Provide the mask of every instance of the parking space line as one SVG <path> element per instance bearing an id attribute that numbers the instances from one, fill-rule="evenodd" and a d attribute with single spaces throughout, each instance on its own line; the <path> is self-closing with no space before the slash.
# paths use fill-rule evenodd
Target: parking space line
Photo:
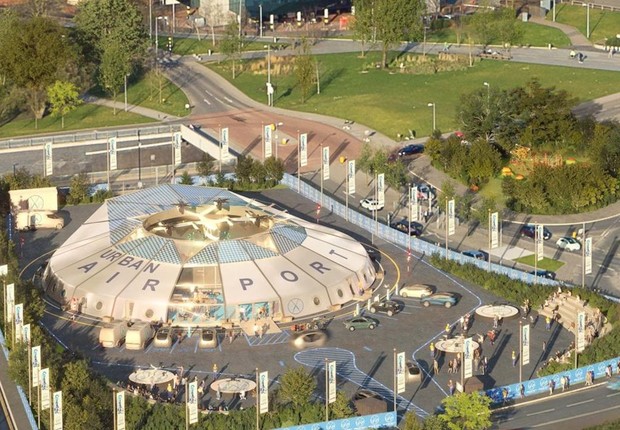
<path id="1" fill-rule="evenodd" d="M 176 347 L 178 343 L 178 339 L 177 341 L 175 341 L 171 348 L 170 353 L 171 354 L 172 354 Z"/>
<path id="2" fill-rule="evenodd" d="M 362 348 L 368 351 L 372 351 L 372 349 L 370 347 L 366 346 L 365 346 Z"/>

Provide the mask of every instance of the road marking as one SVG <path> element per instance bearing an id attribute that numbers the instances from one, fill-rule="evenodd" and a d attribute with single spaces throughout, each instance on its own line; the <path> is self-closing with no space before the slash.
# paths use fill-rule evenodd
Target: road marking
<path id="1" fill-rule="evenodd" d="M 606 397 L 612 397 L 618 395 L 620 395 L 620 392 L 615 393 L 606 395 Z"/>
<path id="2" fill-rule="evenodd" d="M 284 367 L 285 365 L 284 361 L 280 360 L 279 363 L 281 367 Z"/>
<path id="3" fill-rule="evenodd" d="M 225 96 L 224 99 L 227 101 L 231 104 L 235 103 L 232 101 L 234 100 L 232 100 L 229 98 Z"/>
<path id="4" fill-rule="evenodd" d="M 362 348 L 368 351 L 372 351 L 373 350 L 369 347 L 365 346 Z"/>
<path id="5" fill-rule="evenodd" d="M 593 401 L 594 401 L 594 399 L 591 399 L 587 400 L 570 404 L 567 404 L 566 407 L 570 407 L 575 406 L 582 404 L 589 403 Z"/>
<path id="6" fill-rule="evenodd" d="M 526 414 L 526 416 L 532 416 L 545 413 L 551 412 L 555 411 L 555 408 L 551 408 L 553 409 L 549 409 L 537 412 Z"/>
<path id="7" fill-rule="evenodd" d="M 202 100 L 209 105 L 211 105 L 211 104 L 206 98 L 204 99 Z"/>
<path id="8" fill-rule="evenodd" d="M 548 422 L 544 423 L 540 423 L 535 425 L 530 426 L 533 428 L 547 426 L 558 423 L 570 420 L 574 420 L 574 419 L 588 416 L 601 413 L 601 412 L 605 412 L 619 408 L 620 408 L 620 404 L 616 406 L 610 407 L 605 409 L 589 412 L 574 416 L 569 417 Z"/>

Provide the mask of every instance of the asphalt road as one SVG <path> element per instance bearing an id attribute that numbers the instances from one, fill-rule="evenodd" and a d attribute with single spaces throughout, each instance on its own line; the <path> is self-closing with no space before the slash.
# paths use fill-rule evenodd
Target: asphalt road
<path id="1" fill-rule="evenodd" d="M 494 424 L 493 429 L 515 429 L 520 428 L 548 430 L 562 429 L 567 430 L 577 430 L 602 423 L 609 420 L 617 419 L 620 407 L 619 399 L 620 391 L 613 391 L 607 388 L 607 384 L 604 382 L 596 386 L 563 393 L 557 389 L 554 395 L 541 398 L 535 401 L 505 407 L 493 414 Z"/>

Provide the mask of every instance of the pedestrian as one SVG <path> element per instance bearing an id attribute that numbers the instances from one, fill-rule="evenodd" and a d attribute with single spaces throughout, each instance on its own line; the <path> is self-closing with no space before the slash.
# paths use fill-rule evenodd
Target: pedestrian
<path id="1" fill-rule="evenodd" d="M 449 360 L 448 365 L 448 373 L 452 373 L 453 367 L 453 360 Z"/>
<path id="2" fill-rule="evenodd" d="M 245 317 L 245 308 L 242 306 L 240 306 L 239 309 L 239 318 L 240 322 L 244 322 L 246 318 Z"/>
<path id="3" fill-rule="evenodd" d="M 608 379 L 612 377 L 612 368 L 611 364 L 606 367 L 605 372 L 606 376 Z"/>
<path id="4" fill-rule="evenodd" d="M 485 356 L 482 361 L 482 373 L 483 375 L 487 374 L 488 370 L 488 358 Z"/>
<path id="5" fill-rule="evenodd" d="M 434 357 L 433 359 L 433 371 L 435 375 L 439 374 L 440 369 L 439 366 L 438 362 Z"/>
<path id="6" fill-rule="evenodd" d="M 450 396 L 454 395 L 455 390 L 455 386 L 452 380 L 449 380 L 448 384 L 449 394 Z"/>
<path id="7" fill-rule="evenodd" d="M 566 380 L 565 376 L 562 376 L 560 379 L 561 387 L 563 392 L 565 391 L 566 387 Z"/>
<path id="8" fill-rule="evenodd" d="M 585 377 L 585 385 L 587 386 L 592 385 L 592 383 L 590 371 L 587 371 Z"/>
<path id="9" fill-rule="evenodd" d="M 549 390 L 549 395 L 552 395 L 554 391 L 555 386 L 555 382 L 552 380 L 550 380 L 548 384 Z"/>
<path id="10" fill-rule="evenodd" d="M 497 314 L 494 316 L 493 323 L 493 329 L 497 329 L 498 327 L 499 318 Z"/>
<path id="11" fill-rule="evenodd" d="M 610 47 L 608 55 L 608 58 L 612 58 L 613 57 L 613 53 L 614 53 L 613 49 Z"/>
<path id="12" fill-rule="evenodd" d="M 520 397 L 523 398 L 525 397 L 525 388 L 524 384 L 520 384 L 519 390 L 520 394 Z"/>
<path id="13" fill-rule="evenodd" d="M 461 316 L 459 320 L 460 326 L 461 326 L 461 330 L 464 330 L 465 324 L 465 320 L 464 316 Z"/>
<path id="14" fill-rule="evenodd" d="M 512 354 L 512 366 L 515 367 L 516 367 L 517 361 L 517 356 L 515 351 L 513 349 Z"/>
<path id="15" fill-rule="evenodd" d="M 503 388 L 502 391 L 502 396 L 503 404 L 506 404 L 508 397 L 508 395 L 509 393 L 507 388 Z"/>
<path id="16" fill-rule="evenodd" d="M 216 378 L 217 380 L 218 374 L 218 367 L 216 363 L 214 363 L 212 369 L 214 374 L 214 378 Z"/>
<path id="17" fill-rule="evenodd" d="M 233 344 L 232 343 L 234 339 L 234 334 L 233 330 L 230 330 L 229 333 L 229 344 Z"/>
<path id="18" fill-rule="evenodd" d="M 431 358 L 435 358 L 435 346 L 433 342 L 431 342 L 429 347 L 430 351 Z"/>
<path id="19" fill-rule="evenodd" d="M 479 370 L 480 362 L 480 358 L 479 356 L 475 356 L 473 362 L 473 368 L 477 370 Z"/>
<path id="20" fill-rule="evenodd" d="M 546 329 L 548 332 L 551 328 L 551 321 L 552 321 L 550 317 L 548 315 L 545 319 L 546 325 Z"/>
<path id="21" fill-rule="evenodd" d="M 259 333 L 259 327 L 257 323 L 255 321 L 253 328 L 254 336 L 257 337 L 258 337 Z"/>
<path id="22" fill-rule="evenodd" d="M 446 336 L 447 335 L 449 335 L 451 331 L 451 327 L 449 323 L 447 323 L 445 327 Z"/>

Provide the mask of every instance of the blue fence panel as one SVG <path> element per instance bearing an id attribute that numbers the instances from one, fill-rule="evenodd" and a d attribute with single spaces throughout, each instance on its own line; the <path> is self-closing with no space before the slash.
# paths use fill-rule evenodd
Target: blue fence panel
<path id="1" fill-rule="evenodd" d="M 361 430 L 371 428 L 392 427 L 396 427 L 397 423 L 396 418 L 397 420 L 396 411 L 390 412 L 354 417 L 331 421 L 318 423 L 300 425 L 277 429 L 278 430 Z"/>

